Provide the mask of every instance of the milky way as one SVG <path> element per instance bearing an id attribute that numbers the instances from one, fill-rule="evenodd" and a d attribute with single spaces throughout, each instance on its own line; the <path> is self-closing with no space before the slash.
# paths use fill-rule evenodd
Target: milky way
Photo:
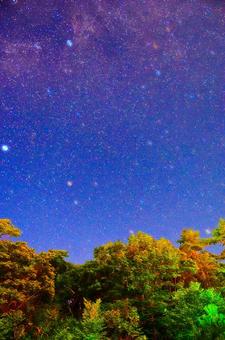
<path id="1" fill-rule="evenodd" d="M 93 248 L 105 242 L 118 239 L 126 240 L 130 233 L 142 230 L 156 237 L 166 237 L 176 242 L 183 227 L 198 227 L 206 236 L 217 223 L 219 217 L 225 217 L 225 112 L 224 108 L 225 60 L 225 1 L 137 0 L 121 1 L 113 0 L 41 1 L 25 0 L 0 2 L 0 97 L 1 101 L 0 124 L 0 216 L 9 218 L 23 230 L 23 239 L 39 251 L 53 248 L 69 250 L 71 260 L 81 262 L 91 257 Z"/>

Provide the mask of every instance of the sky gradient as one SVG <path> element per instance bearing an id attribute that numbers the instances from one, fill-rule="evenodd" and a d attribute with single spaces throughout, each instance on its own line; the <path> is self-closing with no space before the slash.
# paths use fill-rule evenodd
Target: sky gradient
<path id="1" fill-rule="evenodd" d="M 225 111 L 224 106 L 225 72 L 225 1 L 138 0 L 120 1 L 114 0 L 18 1 L 3 1 L 0 6 L 0 217 L 10 218 L 23 232 L 22 238 L 39 251 L 52 248 L 69 250 L 71 261 L 79 263 L 91 258 L 94 247 L 111 240 L 126 240 L 129 234 L 139 230 L 176 241 L 183 227 L 196 227 L 205 235 L 216 226 L 219 218 L 225 216 Z"/>

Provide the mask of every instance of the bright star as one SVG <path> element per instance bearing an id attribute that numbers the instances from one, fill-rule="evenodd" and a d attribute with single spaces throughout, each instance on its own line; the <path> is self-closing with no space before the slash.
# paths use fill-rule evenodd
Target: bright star
<path id="1" fill-rule="evenodd" d="M 73 181 L 69 180 L 67 182 L 67 186 L 70 187 L 74 186 L 73 185 Z"/>
<path id="2" fill-rule="evenodd" d="M 72 40 L 68 39 L 66 42 L 66 44 L 68 47 L 72 47 L 73 45 L 73 44 Z"/>
<path id="3" fill-rule="evenodd" d="M 2 144 L 1 149 L 3 152 L 8 152 L 9 150 L 9 149 L 8 145 L 3 145 Z"/>

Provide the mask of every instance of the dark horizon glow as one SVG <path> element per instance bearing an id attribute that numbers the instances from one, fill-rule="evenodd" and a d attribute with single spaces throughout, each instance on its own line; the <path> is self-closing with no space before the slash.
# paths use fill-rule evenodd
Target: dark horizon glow
<path id="1" fill-rule="evenodd" d="M 224 108 L 225 30 L 225 1 L 135 0 L 126 1 L 96 0 L 58 1 L 8 0 L 0 4 L 0 179 L 0 217 L 10 218 L 23 232 L 22 238 L 39 251 L 50 249 L 65 249 L 69 251 L 71 260 L 79 263 L 91 258 L 94 247 L 106 242 L 117 239 L 126 240 L 130 233 L 140 230 L 152 234 L 155 238 L 164 237 L 176 242 L 183 227 L 196 227 L 205 235 L 216 226 L 219 218 L 225 216 L 225 112 Z"/>

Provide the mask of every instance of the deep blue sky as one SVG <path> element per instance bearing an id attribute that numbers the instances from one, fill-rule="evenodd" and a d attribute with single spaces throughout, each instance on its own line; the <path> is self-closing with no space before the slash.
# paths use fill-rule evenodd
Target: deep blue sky
<path id="1" fill-rule="evenodd" d="M 225 215 L 225 112 L 224 108 L 225 60 L 225 1 L 139 0 L 120 1 L 116 0 L 58 0 L 40 1 L 28 0 L 4 1 L 0 6 L 0 204 L 0 216 L 10 218 L 23 232 L 23 239 L 39 251 L 52 248 L 69 250 L 71 260 L 81 262 L 91 257 L 93 248 L 105 242 L 118 239 L 126 240 L 130 233 L 142 230 L 156 237 L 166 237 L 175 241 L 183 227 L 197 227 L 205 236 L 217 223 L 219 218 Z"/>

